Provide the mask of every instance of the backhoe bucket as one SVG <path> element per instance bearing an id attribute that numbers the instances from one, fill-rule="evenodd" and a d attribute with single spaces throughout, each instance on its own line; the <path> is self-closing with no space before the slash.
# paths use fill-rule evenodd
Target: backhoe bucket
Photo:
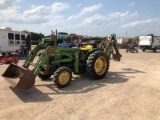
<path id="1" fill-rule="evenodd" d="M 2 76 L 14 87 L 22 89 L 27 89 L 31 88 L 34 84 L 35 83 L 35 79 L 33 71 L 27 69 L 19 66 L 13 63 L 12 62 Z"/>
<path id="2" fill-rule="evenodd" d="M 121 54 L 113 54 L 113 59 L 116 61 L 120 61 L 120 60 L 122 56 Z"/>

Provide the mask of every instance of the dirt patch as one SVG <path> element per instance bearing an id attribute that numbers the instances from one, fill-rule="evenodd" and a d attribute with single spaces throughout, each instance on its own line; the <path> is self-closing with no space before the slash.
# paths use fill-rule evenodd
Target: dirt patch
<path id="1" fill-rule="evenodd" d="M 86 75 L 80 75 L 82 76 L 75 75 L 71 83 L 68 87 L 62 89 L 58 89 L 53 85 L 52 78 L 48 81 L 41 81 L 37 76 L 36 80 L 35 87 L 28 90 L 21 90 L 13 88 L 0 76 L 0 120 L 20 120 L 24 119 L 47 120 L 107 120 L 152 120 L 150 119 L 159 120 L 160 118 L 160 77 L 159 79 L 160 71 L 160 52 L 156 53 L 150 51 L 135 53 L 126 53 L 124 49 L 119 50 L 123 56 L 120 62 L 116 62 L 111 59 L 109 73 L 104 79 L 96 81 L 92 80 Z M 0 65 L 0 74 L 2 74 L 9 65 Z M 22 65 L 23 61 L 20 61 L 19 64 Z"/>

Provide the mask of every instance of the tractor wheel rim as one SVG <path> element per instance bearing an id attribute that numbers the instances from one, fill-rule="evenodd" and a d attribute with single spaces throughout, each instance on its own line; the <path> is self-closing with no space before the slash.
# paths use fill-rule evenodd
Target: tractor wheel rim
<path id="1" fill-rule="evenodd" d="M 99 75 L 101 75 L 105 73 L 107 66 L 107 61 L 105 57 L 101 56 L 98 58 L 97 59 L 95 62 L 94 66 L 95 72 Z"/>
<path id="2" fill-rule="evenodd" d="M 70 76 L 69 72 L 65 71 L 63 71 L 59 76 L 59 83 L 62 85 L 64 85 L 68 83 L 70 78 Z"/>

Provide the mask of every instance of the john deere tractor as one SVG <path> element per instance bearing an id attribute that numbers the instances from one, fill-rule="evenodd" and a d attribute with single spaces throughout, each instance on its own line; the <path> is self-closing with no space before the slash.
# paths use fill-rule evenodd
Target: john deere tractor
<path id="1" fill-rule="evenodd" d="M 75 74 L 87 73 L 90 77 L 91 79 L 95 79 L 96 80 L 104 78 L 108 72 L 110 61 L 110 56 L 112 52 L 113 48 L 114 48 L 115 53 L 113 56 L 114 59 L 120 61 L 121 55 L 119 52 L 117 45 L 116 35 L 112 33 L 110 42 L 106 44 L 105 50 L 101 48 L 93 48 L 93 46 L 89 45 L 85 45 L 85 47 L 78 48 L 58 47 L 55 41 L 54 46 L 45 46 L 41 44 L 36 46 L 31 52 L 27 58 L 22 66 L 19 66 L 13 63 L 12 62 L 2 76 L 14 86 L 18 88 L 24 89 L 28 89 L 32 87 L 35 83 L 35 79 L 38 75 L 41 79 L 48 79 L 53 75 L 54 75 L 53 80 L 54 84 L 59 88 L 61 88 L 65 87 L 69 85 L 72 79 L 72 72 Z M 37 62 L 33 63 L 35 57 L 37 60 L 37 54 L 40 50 L 44 50 L 38 59 Z M 33 69 L 28 68 L 31 64 Z"/>

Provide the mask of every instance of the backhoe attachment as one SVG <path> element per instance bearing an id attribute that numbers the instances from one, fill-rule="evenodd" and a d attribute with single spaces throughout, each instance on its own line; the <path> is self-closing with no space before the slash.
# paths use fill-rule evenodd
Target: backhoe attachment
<path id="1" fill-rule="evenodd" d="M 107 41 L 107 45 L 105 42 L 101 44 L 104 44 L 105 48 L 105 51 L 108 56 L 111 56 L 111 53 L 113 55 L 113 59 L 116 61 L 120 61 L 120 60 L 122 56 L 119 52 L 118 46 L 116 38 L 116 35 L 114 34 L 111 35 L 111 39 L 108 43 Z"/>
<path id="2" fill-rule="evenodd" d="M 122 56 L 121 54 L 113 54 L 113 59 L 116 61 L 120 61 L 120 60 Z"/>

